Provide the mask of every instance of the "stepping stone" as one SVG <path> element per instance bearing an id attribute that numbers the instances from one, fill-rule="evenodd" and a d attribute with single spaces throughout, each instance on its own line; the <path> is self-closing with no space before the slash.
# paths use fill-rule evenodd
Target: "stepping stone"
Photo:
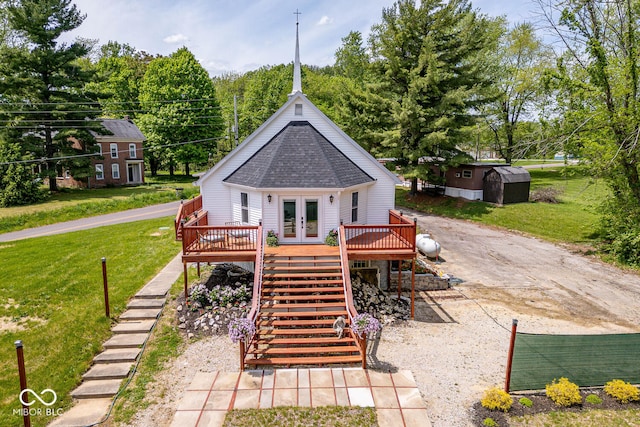
<path id="1" fill-rule="evenodd" d="M 126 321 L 119 324 L 112 328 L 112 332 L 117 333 L 149 333 L 154 324 L 156 320 L 141 320 L 139 321 Z"/>
<path id="2" fill-rule="evenodd" d="M 94 358 L 94 363 L 117 363 L 134 362 L 140 353 L 141 349 L 137 348 L 126 348 L 124 349 L 110 349 L 106 350 L 99 354 Z"/>
<path id="3" fill-rule="evenodd" d="M 161 312 L 161 308 L 141 309 L 135 308 L 133 309 L 129 309 L 122 313 L 120 317 L 121 320 L 133 320 L 156 319 Z"/>
<path id="4" fill-rule="evenodd" d="M 113 380 L 101 380 L 85 381 L 71 393 L 72 397 L 79 399 L 107 398 L 116 395 L 120 387 L 122 380 Z"/>
<path id="5" fill-rule="evenodd" d="M 111 405 L 112 400 L 108 398 L 102 398 L 100 399 L 91 399 L 78 401 L 70 410 L 55 418 L 48 427 L 82 427 L 97 424 L 106 414 Z"/>
<path id="6" fill-rule="evenodd" d="M 127 308 L 131 309 L 132 308 L 140 309 L 161 308 L 163 307 L 166 301 L 164 298 L 150 299 L 152 298 L 134 298 L 127 304 Z"/>
<path id="7" fill-rule="evenodd" d="M 120 333 L 113 336 L 107 341 L 105 342 L 103 346 L 105 349 L 126 348 L 134 348 L 142 346 L 149 335 L 146 333 Z"/>
<path id="8" fill-rule="evenodd" d="M 96 364 L 89 369 L 83 376 L 83 380 L 97 380 L 120 379 L 126 378 L 129 374 L 133 363 L 129 362 L 124 363 L 104 363 Z"/>

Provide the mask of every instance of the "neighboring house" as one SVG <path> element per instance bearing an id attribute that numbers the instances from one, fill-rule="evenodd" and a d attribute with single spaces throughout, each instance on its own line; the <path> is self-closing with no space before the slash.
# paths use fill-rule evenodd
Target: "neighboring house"
<path id="1" fill-rule="evenodd" d="M 503 163 L 490 163 L 476 162 L 449 168 L 444 174 L 445 182 L 444 195 L 463 198 L 470 200 L 479 200 L 501 204 L 515 203 L 528 201 L 530 184 L 530 175 L 524 168 L 511 166 Z"/>
<path id="2" fill-rule="evenodd" d="M 91 162 L 96 174 L 85 182 L 76 180 L 70 175 L 68 170 L 62 170 L 57 179 L 60 187 L 86 187 L 93 188 L 109 186 L 136 185 L 144 183 L 144 171 L 143 144 L 145 137 L 136 125 L 126 116 L 124 119 L 102 119 L 102 125 L 110 133 L 105 135 L 93 133 L 100 150 L 99 155 Z"/>

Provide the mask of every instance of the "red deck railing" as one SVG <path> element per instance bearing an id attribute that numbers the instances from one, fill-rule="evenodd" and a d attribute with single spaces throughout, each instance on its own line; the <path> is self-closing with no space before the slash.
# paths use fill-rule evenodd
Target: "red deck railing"
<path id="1" fill-rule="evenodd" d="M 358 313 L 353 302 L 353 296 L 350 276 L 348 255 L 346 245 L 344 242 L 346 242 L 345 226 L 341 226 L 339 229 L 339 245 L 342 270 L 343 284 L 346 306 L 349 319 L 349 324 L 353 326 L 355 317 Z M 351 331 L 352 336 L 354 337 L 362 359 L 362 368 L 366 369 L 367 364 L 366 359 L 366 336 L 358 337 L 355 333 Z"/>
<path id="2" fill-rule="evenodd" d="M 247 319 L 255 325 L 257 323 L 260 306 L 260 301 L 262 289 L 264 261 L 264 250 L 265 240 L 262 229 L 262 225 L 258 225 L 257 236 L 260 236 L 256 241 L 256 252 L 254 276 L 254 284 L 253 288 L 251 309 L 247 315 Z M 255 334 L 247 341 L 249 342 L 240 341 L 240 371 L 244 370 L 246 351 L 255 339 Z"/>
<path id="3" fill-rule="evenodd" d="M 194 252 L 237 252 L 256 251 L 258 247 L 258 242 L 261 238 L 259 230 L 261 226 L 222 226 L 192 225 L 188 223 L 182 229 L 183 255 L 187 255 Z M 201 221 L 206 221 L 206 213 Z"/>
<path id="4" fill-rule="evenodd" d="M 178 240 L 181 236 L 181 228 L 183 218 L 187 222 L 189 217 L 195 212 L 202 210 L 202 197 L 203 196 L 199 195 L 194 198 L 186 201 L 182 200 L 174 221 L 175 235 Z"/>
<path id="5" fill-rule="evenodd" d="M 416 245 L 416 221 L 405 217 L 399 211 L 389 210 L 389 224 L 373 225 L 343 225 L 346 245 L 348 251 L 367 250 L 404 250 L 415 251 Z"/>

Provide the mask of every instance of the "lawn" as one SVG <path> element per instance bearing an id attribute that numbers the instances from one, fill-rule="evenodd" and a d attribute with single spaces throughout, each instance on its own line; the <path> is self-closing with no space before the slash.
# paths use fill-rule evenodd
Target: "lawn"
<path id="1" fill-rule="evenodd" d="M 111 315 L 115 318 L 124 310 L 128 299 L 149 280 L 180 251 L 179 243 L 174 240 L 172 223 L 172 217 L 98 228 L 59 235 L 22 240 L 0 245 L 0 327 L 0 398 L 0 425 L 18 425 L 22 420 L 12 412 L 21 406 L 18 399 L 19 385 L 14 341 L 23 340 L 29 388 L 40 391 L 49 388 L 59 395 L 55 408 L 67 408 L 71 402 L 70 391 L 74 389 L 89 366 L 93 356 L 99 352 L 103 343 L 111 334 L 112 320 L 105 318 L 102 282 L 101 257 L 107 257 L 111 310 Z M 44 425 L 51 420 L 44 417 L 32 417 L 33 425 Z"/>
<path id="2" fill-rule="evenodd" d="M 97 189 L 63 189 L 59 193 L 52 195 L 44 202 L 32 205 L 0 208 L 0 233 L 10 232 L 33 227 L 78 219 L 108 213 L 120 211 L 173 201 L 181 198 L 189 198 L 198 193 L 198 188 L 190 184 L 195 180 L 191 177 L 160 175 L 156 177 L 148 177 L 146 185 L 131 187 L 121 187 Z"/>
<path id="3" fill-rule="evenodd" d="M 603 182 L 595 181 L 576 167 L 560 167 L 554 168 L 529 170 L 532 178 L 531 191 L 545 187 L 553 187 L 560 190 L 559 203 L 554 204 L 529 202 L 499 206 L 483 202 L 446 197 L 429 197 L 424 195 L 410 196 L 407 189 L 398 189 L 396 193 L 396 205 L 398 209 L 405 207 L 441 216 L 470 220 L 486 224 L 519 231 L 554 242 L 565 242 L 577 244 L 593 244 L 597 242 L 596 232 L 599 219 L 598 206 L 609 192 Z"/>

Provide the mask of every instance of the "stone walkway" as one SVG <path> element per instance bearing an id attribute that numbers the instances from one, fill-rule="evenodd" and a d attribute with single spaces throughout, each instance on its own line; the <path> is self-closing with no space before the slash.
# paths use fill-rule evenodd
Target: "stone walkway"
<path id="1" fill-rule="evenodd" d="M 118 323 L 112 328 L 113 336 L 103 345 L 104 351 L 94 358 L 92 367 L 83 376 L 83 382 L 71 394 L 77 402 L 70 410 L 55 419 L 49 426 L 66 427 L 92 425 L 102 420 L 107 413 L 124 379 L 128 377 L 141 352 L 141 348 L 148 338 L 165 302 L 166 295 L 173 284 L 183 272 L 181 252 L 136 294 L 120 317 Z"/>
<path id="2" fill-rule="evenodd" d="M 215 427 L 222 426 L 227 411 L 232 409 L 269 408 L 279 406 L 294 406 L 313 407 L 333 405 L 375 407 L 379 427 L 430 427 L 430 423 L 426 407 L 410 371 L 402 370 L 395 373 L 384 373 L 356 368 L 317 368 L 307 369 L 258 370 L 231 373 L 219 372 L 197 374 L 188 387 L 178 404 L 171 427 Z"/>

